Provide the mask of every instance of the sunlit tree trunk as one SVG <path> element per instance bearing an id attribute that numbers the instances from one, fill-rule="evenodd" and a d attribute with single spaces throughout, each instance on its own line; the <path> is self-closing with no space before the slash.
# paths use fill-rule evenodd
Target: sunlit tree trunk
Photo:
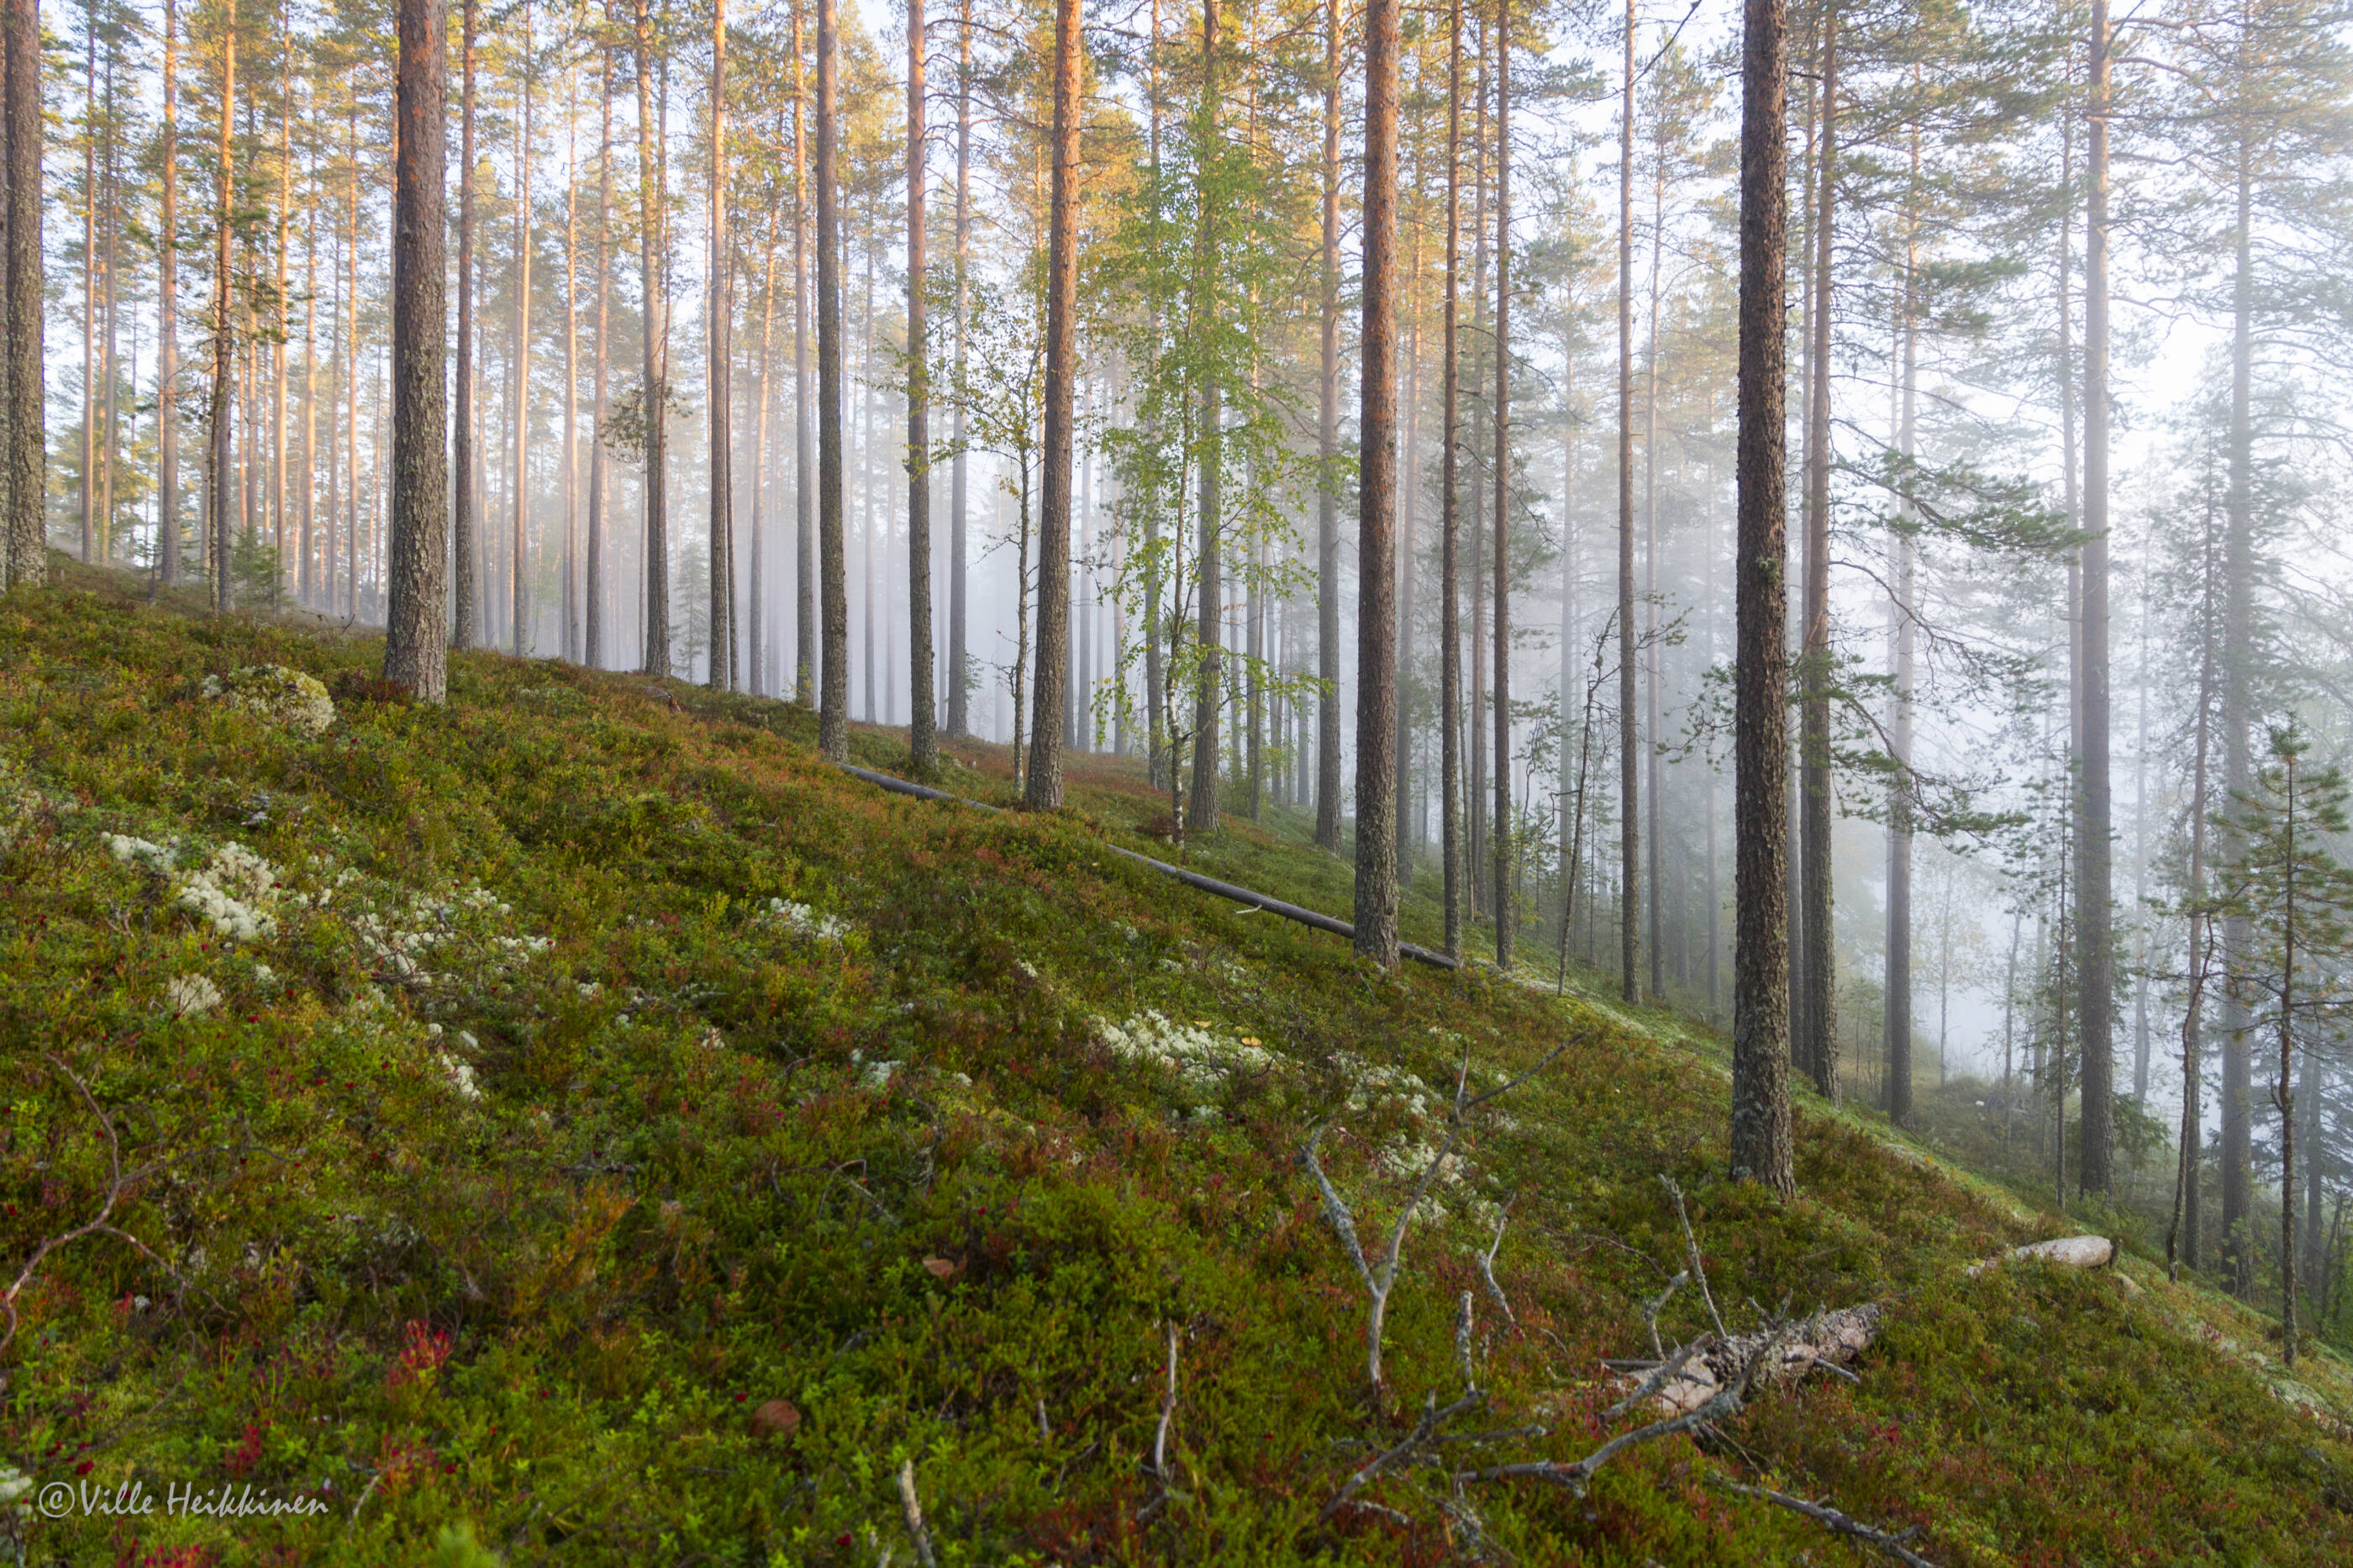
<path id="1" fill-rule="evenodd" d="M 807 89 L 799 5 L 795 4 L 791 22 L 791 47 L 794 58 L 793 126 L 794 191 L 796 526 L 795 701 L 812 706 L 817 699 L 818 593 L 817 493 L 810 367 L 811 280 L 807 255 L 809 216 L 807 195 Z"/>
<path id="2" fill-rule="evenodd" d="M 565 77 L 566 163 L 565 168 L 564 289 L 565 359 L 562 491 L 563 527 L 560 649 L 565 660 L 578 660 L 581 647 L 578 447 L 578 240 L 577 197 L 579 180 L 576 155 L 577 75 L 567 66 Z"/>
<path id="3" fill-rule="evenodd" d="M 733 261 L 728 227 L 725 0 L 714 0 L 712 37 L 713 50 L 710 92 L 709 268 L 706 325 L 710 458 L 709 492 L 709 592 L 710 648 L 706 684 L 716 691 L 734 689 L 736 639 L 733 620 L 733 558 L 732 437 L 732 288 Z"/>
<path id="4" fill-rule="evenodd" d="M 1458 0 L 1448 7 L 1448 68 L 1446 228 L 1441 392 L 1440 559 L 1440 820 L 1445 952 L 1458 960 L 1461 953 L 1463 900 L 1461 798 L 1461 687 L 1460 608 L 1460 374 L 1459 304 L 1461 234 L 1461 7 Z"/>
<path id="5" fill-rule="evenodd" d="M 1025 800 L 1033 809 L 1058 810 L 1063 803 L 1062 745 L 1067 692 L 1074 391 L 1076 363 L 1077 189 L 1083 105 L 1080 93 L 1081 0 L 1057 0 L 1053 67 L 1053 129 L 1048 253 L 1041 500 L 1038 566 L 1038 652 Z M 1214 749 L 1206 766 L 1215 773 Z"/>
<path id="6" fill-rule="evenodd" d="M 0 17 L 5 108 L 5 270 L 6 328 L 5 395 L 0 400 L 0 499 L 6 508 L 0 519 L 0 587 L 36 586 L 46 580 L 46 431 L 44 396 L 44 328 L 41 65 L 37 0 L 5 0 Z"/>
<path id="7" fill-rule="evenodd" d="M 599 45 L 600 119 L 596 233 L 593 254 L 596 275 L 596 330 L 592 377 L 583 659 L 590 668 L 602 668 L 606 658 L 605 619 L 607 532 L 606 429 L 609 318 L 612 110 L 612 58 L 609 46 Z M 466 612 L 461 602 L 459 612 L 461 622 Z M 461 472 L 459 485 L 468 482 Z"/>
<path id="8" fill-rule="evenodd" d="M 751 690 L 757 695 L 776 695 L 769 670 L 770 636 L 765 511 L 767 441 L 772 400 L 776 267 L 778 216 L 772 211 L 763 268 L 760 359 L 749 487 L 751 564 L 748 614 L 749 632 L 746 662 Z"/>
<path id="9" fill-rule="evenodd" d="M 459 294 L 455 343 L 453 460 L 455 487 L 451 505 L 451 534 L 453 622 L 450 647 L 470 649 L 484 637 L 482 592 L 476 572 L 480 552 L 476 396 L 474 220 L 476 157 L 476 58 L 477 0 L 462 0 L 460 26 L 461 87 L 457 275 Z"/>
<path id="10" fill-rule="evenodd" d="M 443 0 L 401 0 L 396 11 L 396 162 L 392 349 L 393 450 L 385 679 L 436 703 L 446 698 L 448 466 L 446 419 L 445 176 L 446 16 Z"/>
<path id="11" fill-rule="evenodd" d="M 960 401 L 954 413 L 949 534 L 949 604 L 947 622 L 946 729 L 950 737 L 969 736 L 967 675 L 970 663 L 967 638 L 967 505 L 966 416 Z M 968 333 L 968 251 L 970 223 L 972 37 L 971 0 L 962 0 L 958 30 L 956 182 L 954 230 L 955 306 L 955 373 L 958 385 L 965 384 Z"/>
<path id="12" fill-rule="evenodd" d="M 530 488 L 529 441 L 531 398 L 532 276 L 536 231 L 532 192 L 533 119 L 533 6 L 526 1 L 521 16 L 524 65 L 522 74 L 522 114 L 516 153 L 516 286 L 512 376 L 514 384 L 512 499 L 510 557 L 510 647 L 515 658 L 524 657 L 532 643 L 527 552 Z"/>
<path id="13" fill-rule="evenodd" d="M 1316 845 L 1330 850 L 1339 846 L 1341 791 L 1338 476 L 1337 451 L 1340 126 L 1340 52 L 1338 0 L 1324 0 L 1325 34 L 1321 201 L 1320 355 L 1318 418 L 1317 587 L 1318 674 L 1323 683 L 1317 705 Z M 1205 537 L 1203 562 L 1205 568 L 1213 558 Z"/>
<path id="14" fill-rule="evenodd" d="M 1219 723 L 1223 668 L 1221 650 L 1222 595 L 1220 535 L 1222 410 L 1218 367 L 1204 365 L 1198 482 L 1198 663 L 1191 790 L 1184 818 L 1187 831 L 1215 832 L 1219 816 Z M 1213 160 L 1219 134 L 1219 0 L 1204 0 L 1202 42 L 1201 158 Z M 1200 200 L 1196 258 L 1194 331 L 1205 337 L 1211 332 L 1216 297 L 1214 203 L 1205 187 Z"/>

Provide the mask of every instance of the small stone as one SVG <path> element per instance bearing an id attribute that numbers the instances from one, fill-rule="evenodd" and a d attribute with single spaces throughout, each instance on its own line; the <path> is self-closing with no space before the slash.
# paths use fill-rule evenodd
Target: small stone
<path id="1" fill-rule="evenodd" d="M 802 1415 L 791 1403 L 781 1398 L 772 1398 L 759 1405 L 751 1415 L 750 1425 L 754 1436 L 788 1440 L 794 1436 L 802 1421 Z"/>

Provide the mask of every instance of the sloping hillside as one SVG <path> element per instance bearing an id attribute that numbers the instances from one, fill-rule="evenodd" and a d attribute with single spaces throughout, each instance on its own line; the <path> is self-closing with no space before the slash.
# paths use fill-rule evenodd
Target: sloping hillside
<path id="1" fill-rule="evenodd" d="M 64 586 L 0 605 L 0 1029 L 8 1079 L 0 1258 L 20 1283 L 0 1432 L 25 1560 L 172 1563 L 768 1563 L 1205 1562 L 1834 1563 L 1863 1548 L 1739 1485 L 1826 1500 L 1936 1564 L 2353 1561 L 2353 1443 L 2333 1415 L 2284 1399 L 2257 1321 L 2129 1259 L 2120 1272 L 1965 1266 L 2061 1227 L 1901 1144 L 1860 1115 L 1800 1107 L 1798 1202 L 1725 1184 L 1721 1046 L 1696 1030 L 1473 972 L 1369 972 L 1336 939 L 1190 891 L 1105 851 L 1163 807 L 1122 767 L 1082 774 L 1071 815 L 989 814 L 889 795 L 818 761 L 806 710 L 483 654 L 456 659 L 447 710 L 385 701 L 368 640 L 143 605 L 129 581 L 66 574 Z M 1602 1359 L 1653 1356 L 1643 1311 L 1687 1264 L 1666 1176 L 1683 1191 L 1715 1306 L 1736 1334 L 1778 1311 L 1879 1302 L 1886 1326 L 1853 1372 L 1755 1392 L 1737 1415 L 1621 1449 L 1582 1485 L 1476 1471 L 1582 1458 L 1650 1415 L 1604 1415 L 1622 1392 Z M 1373 1260 L 1446 1130 L 1464 1059 L 1470 1095 L 1536 1072 L 1474 1113 L 1401 1247 L 1378 1405 L 1366 1377 L 1366 1296 L 1300 1154 L 1310 1135 Z M 1240 827 L 1198 856 L 1216 874 L 1342 913 L 1345 867 Z M 237 706 L 235 673 L 263 664 L 307 671 L 334 693 L 331 729 Z M 1482 1397 L 1333 1509 L 1351 1477 L 1465 1393 L 1460 1343 Z M 166 1501 L 227 1486 L 313 1510 L 224 1521 Z M 2343 1367 L 2315 1352 L 2285 1393 L 2353 1411 Z M 1690 1285 L 1657 1311 L 1667 1347 L 1711 1326 Z M 953 787 L 1003 796 L 1002 756 L 972 749 Z M 893 739 L 861 732 L 860 761 L 891 768 Z"/>

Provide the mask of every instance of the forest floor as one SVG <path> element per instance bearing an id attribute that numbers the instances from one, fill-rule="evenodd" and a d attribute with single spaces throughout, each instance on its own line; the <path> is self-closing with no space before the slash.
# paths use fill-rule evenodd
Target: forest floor
<path id="1" fill-rule="evenodd" d="M 1066 814 L 987 813 L 889 795 L 820 761 L 807 709 L 487 653 L 455 657 L 446 709 L 412 707 L 375 682 L 377 642 L 290 616 L 215 619 L 134 578 L 58 566 L 58 586 L 0 602 L 1 1289 L 17 1279 L 0 1367 L 0 1539 L 28 1563 L 1839 1563 L 1872 1550 L 1739 1486 L 1824 1500 L 1936 1564 L 2348 1563 L 2353 1545 L 2353 1365 L 2318 1346 L 2284 1371 L 2275 1325 L 2133 1253 L 2112 1270 L 1967 1267 L 2018 1244 L 2086 1228 L 1942 1161 L 1866 1111 L 1800 1097 L 1795 1202 L 1725 1182 L 1726 1045 L 1689 1020 L 1472 970 L 1374 972 L 1338 938 L 1181 887 L 1105 849 L 1171 850 L 1148 832 L 1168 809 L 1127 763 L 1080 759 Z M 1665 1176 L 1683 1192 L 1715 1305 L 1736 1334 L 1778 1311 L 1880 1303 L 1885 1325 L 1852 1372 L 1756 1391 L 1736 1415 L 1621 1449 L 1582 1485 L 1468 1471 L 1585 1456 L 1647 1417 L 1605 1414 L 1624 1391 L 1601 1361 L 1652 1354 L 1643 1311 L 1688 1263 Z M 1366 1376 L 1366 1295 L 1300 1154 L 1310 1136 L 1372 1259 L 1440 1143 L 1465 1059 L 1472 1093 L 1535 1075 L 1477 1110 L 1404 1238 L 1387 1317 L 1385 1395 Z M 1234 824 L 1189 856 L 1208 873 L 1345 917 L 1349 867 L 1282 831 Z M 206 695 L 206 679 L 261 664 L 307 671 L 334 693 L 325 732 Z M 1464 1353 L 1481 1397 L 1335 1510 L 1349 1478 L 1464 1392 Z M 1008 800 L 1007 752 L 959 743 L 943 787 Z M 1656 1314 L 1668 1346 L 1709 1328 L 1711 1306 L 1686 1286 Z M 226 1518 L 185 1504 L 221 1489 L 307 1511 Z M 902 768 L 903 736 L 859 729 L 856 762 Z M 1407 933 L 1434 942 L 1434 910 L 1416 900 Z"/>

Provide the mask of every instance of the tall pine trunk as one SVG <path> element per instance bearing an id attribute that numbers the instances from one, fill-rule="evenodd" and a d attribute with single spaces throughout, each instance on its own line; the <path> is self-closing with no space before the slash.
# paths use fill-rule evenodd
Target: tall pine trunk
<path id="1" fill-rule="evenodd" d="M 733 690 L 735 681 L 736 629 L 734 625 L 732 427 L 732 289 L 733 261 L 728 229 L 725 51 L 725 0 L 714 0 L 712 37 L 713 50 L 710 94 L 709 268 L 706 327 L 710 458 L 709 493 L 709 613 L 711 637 L 707 683 L 713 690 Z"/>
<path id="2" fill-rule="evenodd" d="M 1221 478 L 1221 387 L 1216 365 L 1203 364 L 1198 470 L 1198 655 L 1191 792 L 1184 817 L 1187 831 L 1212 832 L 1217 829 L 1219 808 L 1219 722 L 1222 685 Z M 1217 292 L 1213 274 L 1216 237 L 1215 201 L 1205 184 L 1198 207 L 1193 331 L 1204 340 L 1211 333 Z M 1219 0 L 1204 0 L 1202 40 L 1201 160 L 1212 162 L 1219 132 Z"/>
<path id="3" fill-rule="evenodd" d="M 2237 163 L 2228 489 L 2223 568 L 2221 721 L 2225 788 L 2231 800 L 2242 799 L 2253 785 L 2249 739 L 2253 721 L 2253 564 L 2252 369 L 2253 348 L 2252 148 L 2242 129 Z M 2253 1289 L 2251 1079 L 2248 1009 L 2234 987 L 2224 986 L 2218 1005 L 2222 1056 L 2221 1123 L 2222 1265 L 2225 1287 L 2243 1296 Z M 2251 957 L 2252 928 L 2243 914 L 2232 913 L 2223 920 L 2224 973 L 2242 973 Z M 2221 851 L 2226 862 L 2241 857 L 2240 836 L 2226 826 Z"/>
<path id="4" fill-rule="evenodd" d="M 820 751 L 837 760 L 845 760 L 848 749 L 849 656 L 848 603 L 842 507 L 840 238 L 837 197 L 837 41 L 836 0 L 818 0 L 817 132 L 816 136 L 817 274 L 818 342 L 818 524 L 823 634 L 819 734 Z"/>
<path id="5" fill-rule="evenodd" d="M 176 0 L 166 0 L 164 12 L 162 109 L 160 142 L 161 190 L 157 243 L 157 303 L 158 323 L 156 408 L 160 579 L 166 584 L 176 584 L 183 574 L 178 458 L 177 189 L 177 43 Z M 306 531 L 301 587 L 306 597 L 310 580 Z M 0 559 L 0 584 L 6 579 L 5 562 Z M 0 494 L 5 494 L 5 476 L 0 476 Z M 0 257 L 0 271 L 5 271 L 5 258 Z"/>
<path id="6" fill-rule="evenodd" d="M 2091 104 L 2088 122 L 2084 374 L 2084 504 L 2082 586 L 2082 818 L 2077 920 L 2082 1140 L 2077 1163 L 2082 1192 L 2105 1194 L 2112 1188 L 2113 1062 L 2112 878 L 2109 653 L 2108 194 L 2109 38 L 2107 0 L 2091 0 Z"/>
<path id="7" fill-rule="evenodd" d="M 807 98 L 798 5 L 794 5 L 791 26 L 791 47 L 794 58 L 793 136 L 794 180 L 796 568 L 794 700 L 806 706 L 816 704 L 818 686 L 818 549 L 816 522 L 818 479 L 814 455 L 815 427 L 811 405 L 810 333 L 812 287 L 807 252 L 809 236 L 808 169 L 806 115 Z"/>
<path id="8" fill-rule="evenodd" d="M 1355 951 L 1388 968 L 1398 963 L 1397 842 L 1394 820 L 1401 803 L 1396 777 L 1397 652 L 1395 530 L 1398 500 L 1396 243 L 1397 239 L 1399 0 L 1370 0 L 1366 16 L 1366 178 L 1363 205 L 1363 304 L 1358 559 L 1359 563 Z M 1327 0 L 1327 66 L 1337 91 L 1336 2 Z"/>
<path id="9" fill-rule="evenodd" d="M 1641 741 L 1637 720 L 1632 447 L 1633 437 L 1631 295 L 1635 6 L 1628 0 L 1623 43 L 1617 307 L 1619 344 L 1618 515 L 1619 719 L 1620 756 L 1620 955 L 1622 999 L 1631 1002 L 1640 996 L 1641 869 Z"/>
<path id="10" fill-rule="evenodd" d="M 1830 758 L 1829 531 L 1831 447 L 1830 353 L 1838 157 L 1838 12 L 1835 3 L 1825 6 L 1817 193 L 1812 233 L 1815 247 L 1804 508 L 1805 531 L 1800 824 L 1800 870 L 1804 1038 L 1796 1043 L 1797 1056 L 1809 1066 L 1820 1092 L 1835 1104 L 1841 1092 L 1833 1005 L 1835 941 L 1831 926 L 1832 789 Z"/>
<path id="11" fill-rule="evenodd" d="M 654 679 L 667 679 L 670 673 L 665 500 L 667 280 L 663 216 L 666 196 L 656 153 L 652 80 L 650 0 L 635 0 L 635 63 L 638 117 L 640 262 L 642 285 L 643 371 L 640 399 L 644 442 L 643 668 Z"/>
<path id="12" fill-rule="evenodd" d="M 1339 694 L 1339 561 L 1337 443 L 1340 121 L 1339 16 L 1337 0 L 1324 0 L 1325 50 L 1321 185 L 1320 360 L 1318 386 L 1317 621 L 1319 679 L 1315 844 L 1328 850 L 1339 847 L 1341 760 Z M 1205 533 L 1203 565 L 1208 567 L 1212 558 Z"/>
<path id="13" fill-rule="evenodd" d="M 606 657 L 605 619 L 607 532 L 606 465 L 606 435 L 611 256 L 610 236 L 612 62 L 610 46 L 599 45 L 600 125 L 596 242 L 593 254 L 596 271 L 596 341 L 592 364 L 591 426 L 586 527 L 583 658 L 590 668 L 602 668 Z M 461 602 L 459 614 L 461 623 L 466 612 Z M 467 482 L 461 471 L 459 485 Z"/>
<path id="14" fill-rule="evenodd" d="M 971 734 L 968 710 L 967 578 L 966 574 L 968 502 L 965 412 L 960 400 L 953 415 L 953 457 L 951 476 L 946 681 L 946 731 L 951 737 L 963 738 Z M 954 231 L 955 376 L 958 386 L 965 385 L 968 334 L 968 255 L 970 223 L 972 37 L 971 0 L 962 0 L 958 32 L 956 176 Z"/>
<path id="15" fill-rule="evenodd" d="M 1730 1167 L 1734 1179 L 1755 1181 L 1786 1196 L 1795 1192 L 1787 1011 L 1788 880 L 1784 864 L 1788 812 L 1786 513 L 1786 359 L 1787 87 L 1786 0 L 1746 0 L 1744 10 L 1738 377 L 1736 624 L 1735 743 L 1736 858 L 1734 1047 Z"/>
<path id="16" fill-rule="evenodd" d="M 208 531 L 214 610 L 226 616 L 233 607 L 230 531 L 227 512 L 237 484 L 234 443 L 235 339 L 232 206 L 234 199 L 233 130 L 236 92 L 236 0 L 226 0 L 222 33 L 222 97 L 218 116 L 215 260 L 214 371 L 210 413 L 210 470 L 207 491 L 210 517 Z"/>
<path id="17" fill-rule="evenodd" d="M 1026 797 L 1032 809 L 1053 810 L 1063 805 L 1062 745 L 1068 692 L 1069 616 L 1077 296 L 1077 214 L 1080 142 L 1084 107 L 1080 93 L 1082 7 L 1079 0 L 1057 0 L 1053 66 L 1053 109 L 1048 247 L 1041 500 L 1037 571 L 1038 642 Z"/>
<path id="18" fill-rule="evenodd" d="M 515 658 L 524 657 L 531 645 L 531 610 L 526 557 L 530 489 L 528 462 L 531 397 L 532 278 L 534 241 L 532 183 L 533 100 L 531 58 L 533 8 L 527 0 L 521 14 L 525 60 L 522 84 L 522 113 L 516 153 L 517 176 L 516 239 L 517 249 L 514 344 L 512 372 L 513 381 L 512 500 L 510 552 L 510 647 Z"/>
<path id="19" fill-rule="evenodd" d="M 470 649 L 484 636 L 481 589 L 477 580 L 478 538 L 477 435 L 474 303 L 475 300 L 474 254 L 477 0 L 463 0 L 461 10 L 461 94 L 457 269 L 459 296 L 455 345 L 453 465 L 456 481 L 451 510 L 454 620 L 450 647 Z"/>
<path id="20" fill-rule="evenodd" d="M 1459 960 L 1462 950 L 1463 881 L 1461 777 L 1461 685 L 1459 575 L 1460 533 L 1460 363 L 1459 317 L 1461 188 L 1461 4 L 1453 0 L 1448 9 L 1447 192 L 1441 402 L 1440 545 L 1440 817 L 1445 952 Z"/>
<path id="21" fill-rule="evenodd" d="M 934 677 L 931 535 L 926 234 L 925 35 L 923 0 L 910 0 L 908 26 L 907 271 L 907 426 L 911 756 L 915 770 L 928 773 L 938 765 Z"/>
<path id="22" fill-rule="evenodd" d="M 384 679 L 436 703 L 446 698 L 448 471 L 445 370 L 447 320 L 445 290 L 446 16 L 443 0 L 400 0 L 396 12 L 395 232 L 393 251 L 392 395 L 393 436 L 388 599 Z"/>
<path id="23" fill-rule="evenodd" d="M 1912 852 L 1914 787 L 1911 773 L 1914 731 L 1915 520 L 1908 468 L 1915 451 L 1917 359 L 1917 242 L 1914 214 L 1907 199 L 1898 327 L 1899 375 L 1896 448 L 1907 469 L 1897 508 L 1892 592 L 1894 690 L 1889 747 L 1894 769 L 1887 833 L 1885 934 L 1886 962 L 1883 1032 L 1886 1068 L 1885 1110 L 1897 1126 L 1911 1126 L 1914 1110 L 1912 928 Z M 1916 190 L 1918 150 L 1916 125 L 1913 132 L 1912 173 Z"/>
<path id="24" fill-rule="evenodd" d="M 1494 764 L 1492 879 L 1496 962 L 1506 972 L 1513 963 L 1514 900 L 1511 814 L 1510 598 L 1510 4 L 1504 0 L 1497 6 L 1497 164 L 1495 371 L 1493 408 L 1493 658 Z"/>

